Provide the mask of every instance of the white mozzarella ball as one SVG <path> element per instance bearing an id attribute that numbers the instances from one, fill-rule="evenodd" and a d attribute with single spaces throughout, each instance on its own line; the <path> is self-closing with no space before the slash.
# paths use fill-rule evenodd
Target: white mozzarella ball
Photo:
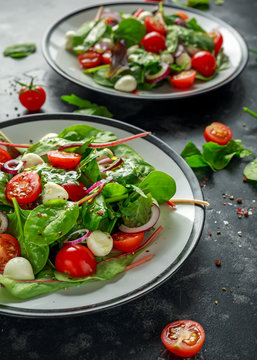
<path id="1" fill-rule="evenodd" d="M 65 42 L 64 46 L 65 50 L 69 51 L 73 49 L 72 42 L 73 42 L 73 38 L 75 34 L 75 31 L 70 30 L 65 33 Z"/>
<path id="2" fill-rule="evenodd" d="M 131 93 L 129 92 L 133 92 L 136 88 L 137 86 L 137 82 L 135 78 L 131 75 L 124 75 L 115 83 L 114 88 L 119 91 Z"/>
<path id="3" fill-rule="evenodd" d="M 42 202 L 44 203 L 50 200 L 59 200 L 57 199 L 67 200 L 69 197 L 68 192 L 61 186 L 53 182 L 49 182 L 45 184 L 44 191 L 42 195 Z"/>
<path id="4" fill-rule="evenodd" d="M 113 240 L 110 234 L 102 232 L 103 231 L 97 230 L 93 231 L 87 239 L 87 245 L 88 247 L 92 252 L 95 256 L 105 256 L 110 253 L 113 247 Z"/>
<path id="5" fill-rule="evenodd" d="M 177 57 L 176 60 L 176 64 L 179 66 L 183 67 L 185 71 L 186 70 L 192 69 L 191 68 L 191 58 L 187 53 L 183 53 Z"/>
<path id="6" fill-rule="evenodd" d="M 22 257 L 15 257 L 8 261 L 4 269 L 4 271 L 3 276 L 11 279 L 22 280 L 34 280 L 34 275 L 32 267 L 29 261 L 26 259 Z"/>
<path id="7" fill-rule="evenodd" d="M 29 154 L 25 154 L 22 158 L 23 163 L 24 161 L 23 169 L 28 169 L 36 166 L 45 162 L 43 160 L 39 155 L 32 153 L 27 153 Z"/>
<path id="8" fill-rule="evenodd" d="M 162 53 L 160 56 L 161 61 L 165 63 L 169 64 L 169 65 L 174 63 L 174 58 L 172 54 L 166 53 Z"/>
<path id="9" fill-rule="evenodd" d="M 151 12 L 147 11 L 142 11 L 144 12 L 141 12 L 139 16 L 136 18 L 140 21 L 144 21 L 146 17 L 150 16 L 153 17 L 153 14 Z"/>
<path id="10" fill-rule="evenodd" d="M 135 51 L 139 49 L 139 45 L 134 45 L 130 47 L 127 49 L 127 55 L 129 56 L 135 52 Z"/>

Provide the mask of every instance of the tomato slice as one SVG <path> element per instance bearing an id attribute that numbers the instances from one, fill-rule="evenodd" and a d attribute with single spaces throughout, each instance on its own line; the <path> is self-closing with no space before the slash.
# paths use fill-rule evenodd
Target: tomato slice
<path id="1" fill-rule="evenodd" d="M 39 175 L 33 171 L 26 171 L 16 175 L 7 183 L 5 191 L 8 200 L 12 201 L 12 198 L 16 198 L 19 204 L 26 204 L 31 203 L 37 199 L 42 190 L 42 187 Z"/>
<path id="2" fill-rule="evenodd" d="M 101 55 L 97 52 L 93 50 L 88 50 L 87 52 L 83 53 L 78 56 L 78 60 L 80 64 L 83 69 L 93 68 L 99 66 L 101 63 Z"/>
<path id="3" fill-rule="evenodd" d="M 216 69 L 216 60 L 213 54 L 207 51 L 203 50 L 198 52 L 194 54 L 191 60 L 191 64 L 193 68 L 199 72 L 201 74 L 207 77 L 211 76 L 215 73 Z"/>
<path id="4" fill-rule="evenodd" d="M 220 145 L 225 145 L 232 139 L 233 135 L 231 129 L 227 126 L 221 123 L 217 122 L 213 122 L 213 123 L 205 128 L 204 133 L 205 140 L 208 142 L 211 141 L 216 143 Z"/>
<path id="5" fill-rule="evenodd" d="M 146 34 L 141 41 L 141 45 L 143 45 L 146 51 L 156 53 L 158 53 L 166 49 L 166 44 L 165 37 L 159 33 L 155 31 L 153 31 Z"/>
<path id="6" fill-rule="evenodd" d="M 217 55 L 220 51 L 222 47 L 223 43 L 223 38 L 221 33 L 217 30 L 214 30 L 208 34 L 213 38 L 214 44 L 214 48 L 215 56 L 217 56 Z"/>
<path id="7" fill-rule="evenodd" d="M 48 158 L 52 165 L 58 168 L 63 169 L 71 169 L 77 166 L 79 163 L 81 159 L 81 155 L 76 153 L 71 153 L 57 150 L 53 150 L 47 153 Z"/>
<path id="8" fill-rule="evenodd" d="M 113 241 L 113 246 L 117 249 L 124 252 L 128 252 L 132 251 L 136 249 L 142 244 L 144 236 L 144 232 L 142 232 L 131 234 L 126 233 L 122 232 L 118 232 L 112 235 Z"/>
<path id="9" fill-rule="evenodd" d="M 69 183 L 60 185 L 68 192 L 69 198 L 69 199 L 75 202 L 80 200 L 84 197 L 86 196 L 86 191 L 87 189 L 83 183 L 81 182 L 78 184 L 74 182 L 75 183 Z"/>
<path id="10" fill-rule="evenodd" d="M 183 12 L 178 12 L 174 15 L 176 15 L 185 20 L 187 20 L 189 18 L 188 15 Z"/>
<path id="11" fill-rule="evenodd" d="M 70 245 L 66 246 L 59 251 L 56 256 L 55 260 L 55 264 L 56 270 L 70 275 L 74 277 L 83 277 L 91 275 L 96 272 L 96 262 L 95 258 L 93 254 L 86 246 L 79 244 L 75 245 Z"/>
<path id="12" fill-rule="evenodd" d="M 168 350 L 177 355 L 183 357 L 190 357 L 194 355 L 199 352 L 203 345 L 205 337 L 205 333 L 204 330 L 200 324 L 194 321 L 190 320 L 181 320 L 169 324 L 164 328 L 161 335 L 161 339 L 164 345 Z"/>
<path id="13" fill-rule="evenodd" d="M 145 19 L 144 23 L 148 33 L 152 32 L 153 31 L 157 32 L 163 35 L 166 35 L 167 31 L 163 23 L 162 23 L 157 19 L 151 16 L 147 16 Z"/>
<path id="14" fill-rule="evenodd" d="M 111 50 L 106 50 L 101 56 L 101 62 L 104 64 L 110 64 L 111 62 Z"/>
<path id="15" fill-rule="evenodd" d="M 11 259 L 20 255 L 20 245 L 18 241 L 12 236 L 8 234 L 0 234 L 0 272 L 2 273 L 4 270 L 6 263 Z"/>
<path id="16" fill-rule="evenodd" d="M 0 164 L 4 164 L 7 161 L 12 159 L 10 155 L 6 150 L 1 147 L 0 148 Z"/>
<path id="17" fill-rule="evenodd" d="M 172 76 L 170 82 L 176 87 L 181 89 L 185 89 L 191 87 L 195 80 L 196 76 L 196 71 L 192 70 L 188 70 L 190 71 L 182 71 L 182 72 Z"/>

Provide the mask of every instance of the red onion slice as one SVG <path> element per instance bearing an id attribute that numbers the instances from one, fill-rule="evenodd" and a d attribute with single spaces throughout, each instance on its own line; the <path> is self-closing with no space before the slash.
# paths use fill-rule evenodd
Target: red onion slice
<path id="1" fill-rule="evenodd" d="M 11 159 L 13 160 L 9 160 L 3 164 L 2 169 L 5 172 L 10 174 L 15 175 L 20 171 L 23 165 L 23 161 L 15 159 Z"/>
<path id="2" fill-rule="evenodd" d="M 152 214 L 150 220 L 145 224 L 141 226 L 137 227 L 133 227 L 133 228 L 125 226 L 124 224 L 120 225 L 119 230 L 125 233 L 131 233 L 131 234 L 135 233 L 148 231 L 150 229 L 156 224 L 160 216 L 160 210 L 158 206 L 154 204 L 152 207 Z"/>
<path id="3" fill-rule="evenodd" d="M 110 166 L 102 171 L 103 172 L 105 172 L 113 169 L 117 167 L 123 163 L 123 160 L 120 158 L 119 158 L 113 162 Z"/>
<path id="4" fill-rule="evenodd" d="M 97 160 L 98 165 L 103 165 L 108 164 L 113 162 L 113 161 L 110 157 L 106 156 L 106 157 L 98 161 Z"/>
<path id="5" fill-rule="evenodd" d="M 74 245 L 82 242 L 87 238 L 89 237 L 91 233 L 90 230 L 86 229 L 81 229 L 79 230 L 78 230 L 69 235 L 67 239 L 62 243 L 65 245 Z M 86 234 L 81 237 L 74 240 L 69 240 L 73 235 L 77 233 L 81 233 L 82 232 L 86 232 Z"/>
<path id="6" fill-rule="evenodd" d="M 113 19 L 118 23 L 122 20 L 121 16 L 118 13 L 114 12 L 103 12 L 101 16 L 102 19 L 112 18 Z"/>
<path id="7" fill-rule="evenodd" d="M 0 234 L 5 233 L 7 231 L 8 223 L 8 219 L 6 215 L 2 212 L 0 212 Z"/>
<path id="8" fill-rule="evenodd" d="M 85 193 L 86 195 L 90 193 L 95 189 L 100 186 L 105 182 L 105 180 L 101 180 L 99 181 L 94 184 L 89 188 L 87 189 Z"/>
<path id="9" fill-rule="evenodd" d="M 158 82 L 167 77 L 169 74 L 171 70 L 169 64 L 165 63 L 161 63 L 161 70 L 155 74 L 150 75 L 149 73 L 146 73 L 146 81 L 149 83 L 153 83 Z"/>

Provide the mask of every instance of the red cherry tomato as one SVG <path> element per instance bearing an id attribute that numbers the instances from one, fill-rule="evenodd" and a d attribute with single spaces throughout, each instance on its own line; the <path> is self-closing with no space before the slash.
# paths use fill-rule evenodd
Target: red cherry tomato
<path id="1" fill-rule="evenodd" d="M 141 45 L 143 45 L 146 51 L 150 52 L 157 53 L 166 49 L 166 44 L 165 37 L 159 33 L 155 31 L 148 33 L 143 37 L 143 38 L 141 41 Z"/>
<path id="2" fill-rule="evenodd" d="M 217 56 L 217 55 L 221 49 L 223 44 L 223 38 L 221 33 L 217 30 L 214 30 L 208 34 L 213 38 L 214 44 L 214 48 L 215 56 Z"/>
<path id="3" fill-rule="evenodd" d="M 99 66 L 101 63 L 101 55 L 97 52 L 93 50 L 88 50 L 87 52 L 83 53 L 78 56 L 78 60 L 80 64 L 83 69 L 93 68 Z"/>
<path id="4" fill-rule="evenodd" d="M 117 249 L 124 252 L 128 252 L 132 251 L 136 249 L 142 244 L 144 236 L 144 232 L 130 234 L 122 232 L 118 232 L 112 235 L 113 241 L 113 246 Z"/>
<path id="5" fill-rule="evenodd" d="M 79 244 L 75 245 L 68 245 L 62 248 L 57 254 L 55 260 L 55 266 L 57 271 L 62 272 L 68 274 L 73 277 L 83 277 L 92 275 L 96 270 L 96 262 L 95 258 L 93 254 L 86 246 Z"/>
<path id="6" fill-rule="evenodd" d="M 183 12 L 178 12 L 174 15 L 176 15 L 185 20 L 187 20 L 189 18 L 188 15 Z"/>
<path id="7" fill-rule="evenodd" d="M 12 236 L 8 234 L 0 234 L 0 272 L 1 274 L 4 270 L 6 263 L 11 259 L 20 255 L 20 245 L 18 241 Z"/>
<path id="8" fill-rule="evenodd" d="M 62 169 L 71 169 L 77 166 L 79 163 L 81 159 L 81 155 L 76 153 L 72 153 L 56 150 L 52 150 L 47 153 L 48 158 L 52 165 L 55 167 Z"/>
<path id="9" fill-rule="evenodd" d="M 144 11 L 142 8 L 139 8 L 133 13 L 133 17 L 138 18 L 140 14 Z"/>
<path id="10" fill-rule="evenodd" d="M 111 50 L 106 50 L 101 56 L 101 62 L 104 64 L 110 64 L 111 62 Z"/>
<path id="11" fill-rule="evenodd" d="M 167 31 L 163 23 L 162 23 L 157 19 L 151 16 L 147 16 L 144 21 L 144 23 L 148 33 L 155 31 L 163 35 L 166 35 Z"/>
<path id="12" fill-rule="evenodd" d="M 184 357 L 190 357 L 194 355 L 199 352 L 203 345 L 205 337 L 205 333 L 204 330 L 200 324 L 194 321 L 188 320 L 181 320 L 168 324 L 163 330 L 161 335 L 161 339 L 165 347 L 171 352 L 179 356 Z"/>
<path id="13" fill-rule="evenodd" d="M 195 80 L 196 76 L 196 71 L 192 70 L 188 70 L 190 71 L 182 71 L 182 72 L 172 76 L 170 82 L 176 87 L 181 89 L 185 89 L 191 87 Z"/>
<path id="14" fill-rule="evenodd" d="M 211 141 L 216 143 L 220 145 L 225 145 L 232 139 L 233 135 L 233 134 L 230 128 L 223 124 L 218 122 L 213 122 L 213 123 L 205 128 L 204 133 L 205 140 L 208 142 Z"/>
<path id="15" fill-rule="evenodd" d="M 69 199 L 75 202 L 80 200 L 84 197 L 86 196 L 86 191 L 87 189 L 83 183 L 81 182 L 78 184 L 74 182 L 75 183 L 69 183 L 60 185 L 68 192 L 69 198 Z"/>
<path id="16" fill-rule="evenodd" d="M 19 92 L 19 99 L 21 104 L 30 111 L 37 111 L 42 107 L 45 102 L 46 98 L 46 94 L 44 90 L 41 86 L 34 85 L 33 82 L 33 78 L 30 84 L 30 85 L 23 85 Z"/>
<path id="17" fill-rule="evenodd" d="M 111 17 L 108 17 L 105 21 L 106 24 L 110 26 L 114 26 L 118 24 L 117 20 Z"/>
<path id="18" fill-rule="evenodd" d="M 12 198 L 16 198 L 19 204 L 26 204 L 31 203 L 37 199 L 42 190 L 42 187 L 39 175 L 33 171 L 26 171 L 16 175 L 7 183 L 5 191 L 8 200 L 12 201 Z"/>
<path id="19" fill-rule="evenodd" d="M 215 73 L 216 67 L 216 60 L 213 54 L 207 51 L 202 50 L 204 51 L 200 51 L 193 55 L 191 62 L 192 67 L 196 70 L 201 74 L 207 77 L 211 76 Z"/>
<path id="20" fill-rule="evenodd" d="M 0 164 L 4 164 L 7 161 L 12 159 L 9 153 L 4 149 L 0 147 Z"/>

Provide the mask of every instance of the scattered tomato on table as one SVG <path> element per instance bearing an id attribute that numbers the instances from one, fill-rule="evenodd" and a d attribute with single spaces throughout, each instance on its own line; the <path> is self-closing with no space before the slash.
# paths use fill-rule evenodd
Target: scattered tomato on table
<path id="1" fill-rule="evenodd" d="M 232 139 L 233 135 L 233 134 L 230 128 L 224 124 L 217 122 L 213 122 L 213 123 L 205 128 L 204 133 L 204 137 L 207 142 L 211 141 L 216 143 L 220 145 L 225 145 Z"/>
<path id="2" fill-rule="evenodd" d="M 35 85 L 33 82 L 34 79 L 32 78 L 30 83 L 29 85 L 16 81 L 16 82 L 22 86 L 19 92 L 19 99 L 21 104 L 30 111 L 38 111 L 42 107 L 45 102 L 46 98 L 46 93 L 44 89 L 40 86 L 39 85 Z"/>

